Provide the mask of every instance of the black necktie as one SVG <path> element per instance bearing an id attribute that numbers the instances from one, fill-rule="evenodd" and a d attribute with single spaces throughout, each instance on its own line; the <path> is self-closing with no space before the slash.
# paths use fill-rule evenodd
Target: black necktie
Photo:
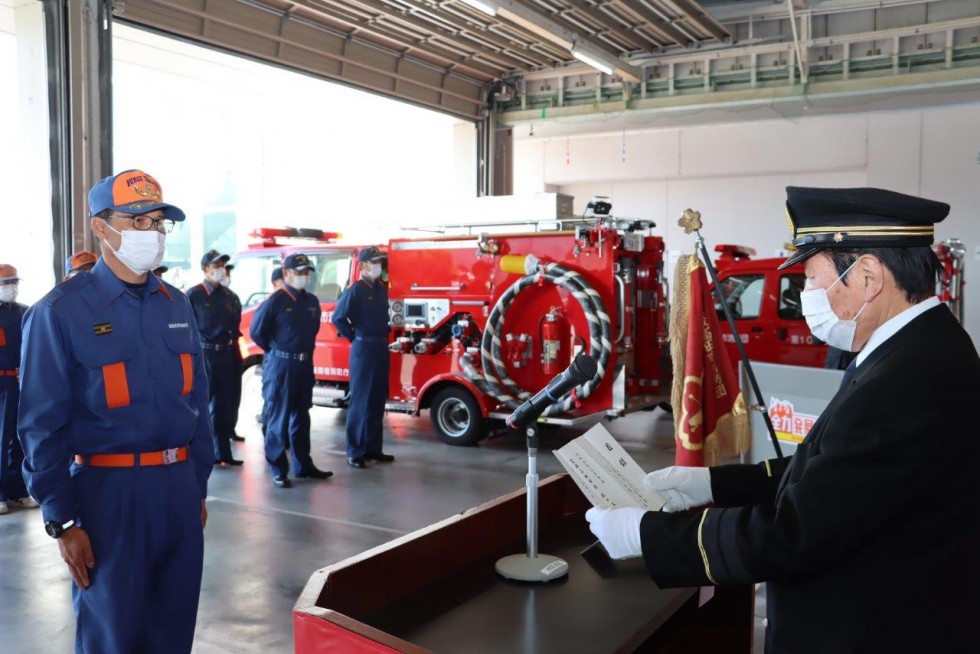
<path id="1" fill-rule="evenodd" d="M 846 369 L 843 376 L 839 389 L 840 390 L 844 389 L 850 381 L 854 374 L 856 369 L 856 358 L 849 365 Z"/>

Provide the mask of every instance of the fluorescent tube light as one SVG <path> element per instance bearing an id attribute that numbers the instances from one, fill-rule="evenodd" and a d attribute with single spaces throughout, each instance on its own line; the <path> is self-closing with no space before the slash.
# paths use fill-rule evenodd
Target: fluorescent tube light
<path id="1" fill-rule="evenodd" d="M 497 8 L 493 5 L 482 0 L 460 0 L 461 2 L 490 16 L 496 16 L 497 12 Z"/>
<path id="2" fill-rule="evenodd" d="M 578 60 L 608 75 L 613 74 L 613 68 L 609 65 L 600 61 L 594 57 L 573 47 L 570 51 L 573 56 Z"/>

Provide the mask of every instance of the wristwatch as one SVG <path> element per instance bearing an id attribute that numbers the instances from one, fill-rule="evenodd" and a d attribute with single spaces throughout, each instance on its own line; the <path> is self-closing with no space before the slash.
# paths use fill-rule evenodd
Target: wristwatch
<path id="1" fill-rule="evenodd" d="M 48 535 L 55 539 L 59 538 L 69 529 L 75 526 L 75 520 L 70 520 L 67 522 L 63 523 L 55 521 L 49 521 L 45 523 L 45 530 Z"/>

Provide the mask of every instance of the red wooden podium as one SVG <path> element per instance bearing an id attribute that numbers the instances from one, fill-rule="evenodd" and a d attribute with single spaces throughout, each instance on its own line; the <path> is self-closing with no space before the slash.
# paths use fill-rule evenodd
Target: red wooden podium
<path id="1" fill-rule="evenodd" d="M 357 653 L 455 654 L 497 652 L 536 654 L 587 652 L 734 652 L 748 654 L 752 650 L 753 594 L 752 587 L 717 588 L 713 598 L 699 607 L 698 589 L 659 589 L 648 577 L 641 559 L 615 562 L 612 576 L 599 574 L 578 555 L 595 540 L 582 516 L 589 505 L 570 478 L 562 473 L 542 481 L 539 492 L 539 551 L 563 557 L 570 565 L 568 578 L 544 585 L 526 585 L 502 579 L 494 572 L 494 561 L 505 555 L 526 552 L 525 493 L 522 489 L 318 571 L 311 576 L 292 610 L 296 654 Z"/>

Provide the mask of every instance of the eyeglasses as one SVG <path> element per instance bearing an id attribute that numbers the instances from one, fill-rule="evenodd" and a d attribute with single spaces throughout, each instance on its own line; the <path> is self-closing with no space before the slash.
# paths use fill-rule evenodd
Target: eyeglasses
<path id="1" fill-rule="evenodd" d="M 135 216 L 120 214 L 113 214 L 110 218 L 119 218 L 131 220 L 136 230 L 145 231 L 152 229 L 168 234 L 173 231 L 175 224 L 173 220 L 163 218 L 159 219 L 155 219 L 147 215 L 139 215 Z"/>

